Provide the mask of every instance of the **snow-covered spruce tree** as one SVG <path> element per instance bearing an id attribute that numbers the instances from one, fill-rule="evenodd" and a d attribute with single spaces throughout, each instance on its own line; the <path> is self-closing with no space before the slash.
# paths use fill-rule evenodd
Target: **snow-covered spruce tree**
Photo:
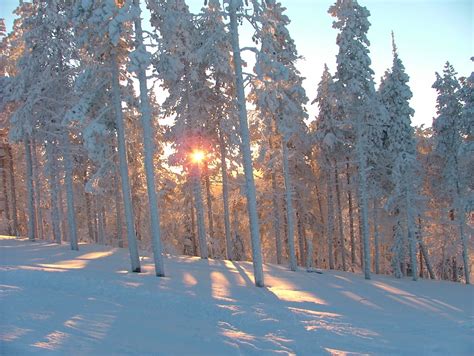
<path id="1" fill-rule="evenodd" d="M 463 128 L 466 134 L 472 135 L 474 130 L 474 123 L 473 119 L 474 115 L 474 72 L 472 72 L 467 78 L 463 78 L 462 82 L 461 97 L 464 105 L 462 110 L 463 124 Z M 471 61 L 474 62 L 474 57 L 471 57 Z"/>
<path id="2" fill-rule="evenodd" d="M 22 3 L 14 12 L 20 17 L 15 22 L 14 27 L 14 31 L 17 36 L 8 38 L 11 42 L 10 46 L 15 45 L 23 50 L 16 54 L 17 63 L 13 71 L 14 77 L 9 80 L 7 89 L 2 88 L 4 92 L 3 101 L 15 103 L 14 111 L 10 118 L 10 140 L 14 142 L 22 142 L 24 147 L 26 163 L 26 172 L 25 179 L 27 191 L 27 209 L 28 223 L 27 225 L 28 237 L 32 241 L 36 239 L 36 228 L 33 183 L 33 172 L 30 141 L 30 136 L 33 130 L 35 123 L 34 119 L 31 117 L 32 105 L 28 100 L 28 87 L 33 85 L 33 71 L 30 65 L 32 61 L 32 57 L 29 51 L 25 51 L 27 34 L 34 28 L 34 14 L 36 7 L 30 3 Z"/>
<path id="3" fill-rule="evenodd" d="M 435 165 L 431 162 L 433 158 L 432 151 L 433 146 L 432 127 L 426 128 L 423 125 L 415 128 L 415 139 L 417 146 L 417 162 L 420 166 L 423 173 L 422 178 L 421 194 L 425 200 L 425 209 L 424 213 L 425 219 L 421 219 L 421 215 L 417 220 L 417 236 L 421 254 L 431 279 L 436 279 L 434 265 L 438 254 L 433 253 L 428 258 L 428 249 L 425 240 L 430 244 L 430 251 L 433 251 L 437 242 L 439 243 L 441 239 L 432 231 L 438 228 L 437 224 L 432 222 L 437 222 L 438 210 L 432 206 L 436 201 L 431 190 L 433 188 L 432 181 L 433 169 Z M 423 264 L 420 262 L 420 276 L 423 277 Z"/>
<path id="4" fill-rule="evenodd" d="M 465 280 L 466 284 L 470 284 L 470 270 L 468 243 L 468 236 L 466 232 L 466 205 L 467 187 L 471 177 L 466 175 L 467 171 L 463 171 L 461 167 L 464 153 L 463 146 L 466 145 L 467 135 L 465 135 L 462 117 L 462 107 L 460 99 L 460 83 L 456 77 L 456 73 L 452 65 L 447 62 L 441 75 L 436 72 L 436 80 L 432 87 L 437 90 L 437 116 L 433 121 L 433 135 L 435 142 L 435 152 L 441 175 L 440 188 L 439 192 L 446 200 L 451 220 L 457 224 L 461 245 Z"/>
<path id="5" fill-rule="evenodd" d="M 474 137 L 474 71 L 469 76 L 464 78 L 461 78 L 462 86 L 460 94 L 463 105 L 461 117 L 462 124 L 461 129 L 464 138 L 461 153 L 463 158 L 462 163 L 462 170 L 466 172 L 467 177 L 471 177 L 474 176 L 474 140 L 471 138 Z M 470 195 L 465 198 L 467 198 L 466 207 L 467 212 L 474 210 L 474 180 L 467 180 L 468 187 L 468 191 Z M 474 57 L 471 57 L 471 61 L 474 61 Z"/>
<path id="6" fill-rule="evenodd" d="M 376 97 L 370 108 L 372 112 L 369 119 L 368 132 L 367 137 L 369 150 L 367 152 L 368 165 L 370 168 L 367 175 L 368 183 L 368 193 L 369 197 L 372 202 L 372 223 L 374 254 L 374 269 L 377 274 L 380 272 L 380 250 L 379 231 L 383 228 L 380 224 L 379 219 L 383 218 L 384 210 L 379 209 L 379 204 L 385 200 L 390 188 L 390 170 L 391 162 L 390 155 L 386 147 L 387 141 L 387 129 L 390 125 L 390 116 L 384 105 L 381 101 L 379 93 L 376 93 Z"/>
<path id="7" fill-rule="evenodd" d="M 158 77 L 162 82 L 161 87 L 167 91 L 168 95 L 162 106 L 165 116 L 174 116 L 174 121 L 167 137 L 172 140 L 175 153 L 172 157 L 173 164 L 179 164 L 190 171 L 190 177 L 193 182 L 194 200 L 196 207 L 200 255 L 204 259 L 208 258 L 208 245 L 206 239 L 206 233 L 201 183 L 202 161 L 208 157 L 194 157 L 195 153 L 209 150 L 208 131 L 205 124 L 208 119 L 211 90 L 206 84 L 205 68 L 197 62 L 196 53 L 200 38 L 199 33 L 195 25 L 193 16 L 184 1 L 170 0 L 166 1 L 148 1 L 148 7 L 151 12 L 151 23 L 158 33 L 157 39 L 158 49 L 152 61 Z"/>
<path id="8" fill-rule="evenodd" d="M 66 171 L 67 198 L 68 204 L 68 222 L 71 248 L 78 250 L 78 243 L 73 184 L 73 166 L 68 124 L 64 121 L 66 112 L 71 104 L 69 100 L 55 101 L 55 99 L 73 91 L 70 83 L 75 75 L 76 69 L 73 62 L 76 58 L 75 45 L 72 37 L 70 20 L 71 10 L 70 2 L 58 0 L 48 2 L 45 11 L 44 31 L 50 39 L 48 43 L 49 56 L 45 67 L 49 73 L 50 77 L 54 79 L 47 91 L 51 99 L 43 104 L 51 113 L 45 113 L 42 130 L 47 133 L 45 144 L 47 151 L 48 163 L 47 168 L 50 182 L 51 192 L 52 217 L 53 233 L 56 243 L 61 241 L 60 229 L 59 196 L 58 191 L 60 173 L 58 159 L 59 150 L 64 152 L 63 158 Z M 57 117 L 51 114 L 56 113 Z"/>
<path id="9" fill-rule="evenodd" d="M 8 128 L 8 119 L 12 109 L 12 103 L 7 103 L 7 97 L 8 85 L 15 73 L 14 63 L 17 62 L 12 54 L 15 50 L 12 45 L 12 39 L 19 35 L 16 31 L 18 28 L 18 18 L 15 22 L 13 31 L 7 36 L 5 23 L 4 19 L 0 19 L 0 125 Z M 13 159 L 12 146 L 8 143 L 5 147 L 5 168 L 8 172 L 8 185 L 10 196 L 10 202 L 11 212 L 10 217 L 12 221 L 10 234 L 19 237 L 18 211 L 17 206 L 17 192 L 15 174 L 16 166 Z M 8 141 L 8 136 L 3 138 Z M 5 134 L 8 135 L 8 130 Z"/>
<path id="10" fill-rule="evenodd" d="M 408 85 L 409 78 L 399 57 L 394 41 L 393 43 L 393 61 L 392 68 L 386 71 L 379 88 L 380 97 L 390 116 L 384 140 L 384 148 L 388 151 L 390 174 L 390 180 L 392 188 L 389 194 L 388 206 L 390 210 L 395 212 L 395 225 L 403 227 L 403 232 L 407 236 L 401 241 L 394 241 L 394 245 L 400 247 L 395 249 L 392 259 L 396 276 L 400 278 L 400 270 L 399 266 L 402 262 L 403 255 L 399 252 L 403 249 L 403 241 L 407 241 L 410 253 L 410 261 L 413 279 L 416 280 L 418 275 L 417 271 L 416 248 L 417 243 L 415 218 L 420 214 L 418 207 L 418 193 L 421 184 L 420 175 L 421 171 L 416 159 L 416 146 L 413 128 L 411 126 L 411 121 L 414 111 L 409 105 L 409 101 L 412 97 L 412 93 Z M 395 237 L 400 239 L 400 234 Z"/>
<path id="11" fill-rule="evenodd" d="M 118 176 L 120 175 L 117 151 L 116 118 L 112 104 L 112 87 L 109 64 L 107 56 L 96 57 L 93 52 L 81 51 L 80 64 L 80 71 L 74 83 L 74 94 L 75 104 L 68 113 L 68 119 L 75 121 L 75 126 L 81 131 L 82 145 L 85 152 L 81 160 L 82 164 L 77 168 L 81 173 L 84 186 L 84 202 L 87 219 L 87 227 L 90 241 L 98 241 L 100 209 L 98 205 L 103 205 L 105 199 L 110 195 L 114 196 L 116 234 L 118 245 L 123 248 L 122 233 L 122 216 L 120 180 Z M 126 94 L 128 89 L 122 89 L 122 94 Z M 77 27 L 76 31 L 80 34 L 81 29 Z"/>
<path id="12" fill-rule="evenodd" d="M 289 164 L 291 155 L 303 145 L 306 138 L 306 126 L 303 120 L 307 115 L 303 105 L 308 101 L 302 85 L 303 79 L 295 66 L 299 57 L 294 43 L 288 31 L 287 26 L 291 21 L 283 13 L 285 9 L 280 4 L 273 0 L 269 0 L 258 14 L 257 20 L 259 25 L 253 38 L 262 44 L 257 54 L 255 69 L 256 77 L 252 82 L 252 88 L 251 97 L 261 118 L 266 124 L 268 135 L 272 135 L 272 127 L 276 127 L 278 133 L 282 138 L 281 143 L 286 206 L 288 250 L 291 270 L 296 271 L 297 265 L 295 247 L 295 212 L 293 206 L 293 193 L 294 189 Z"/>
<path id="13" fill-rule="evenodd" d="M 369 168 L 367 159 L 370 148 L 368 138 L 371 122 L 376 114 L 373 109 L 379 107 L 376 95 L 373 78 L 373 72 L 370 67 L 371 61 L 369 57 L 369 42 L 367 35 L 370 24 L 368 20 L 370 13 L 365 7 L 359 5 L 356 0 L 337 0 L 335 4 L 329 8 L 329 13 L 338 19 L 333 22 L 333 27 L 341 31 L 336 38 L 339 49 L 337 56 L 337 69 L 335 75 L 335 86 L 339 101 L 342 118 L 347 125 L 351 125 L 353 132 L 353 142 L 358 175 L 358 201 L 360 209 L 361 225 L 360 227 L 364 261 L 363 266 L 365 278 L 370 280 L 370 269 L 371 263 L 368 214 L 368 190 L 367 173 Z"/>
<path id="14" fill-rule="evenodd" d="M 235 79 L 235 87 L 237 99 L 237 104 L 239 116 L 239 125 L 241 137 L 241 142 L 240 147 L 244 169 L 246 194 L 247 198 L 247 206 L 250 225 L 250 231 L 252 247 L 252 255 L 255 283 L 259 287 L 264 287 L 264 279 L 262 263 L 261 247 L 256 193 L 250 143 L 250 134 L 249 130 L 242 67 L 241 50 L 239 42 L 238 21 L 238 15 L 243 9 L 243 4 L 242 0 L 224 0 L 225 9 L 230 21 L 229 26 L 229 31 L 231 38 Z M 258 4 L 254 0 L 254 10 L 256 13 Z"/>
<path id="15" fill-rule="evenodd" d="M 334 223 L 335 219 L 334 212 L 334 201 L 333 190 L 334 184 L 333 175 L 334 166 L 337 162 L 343 146 L 345 134 L 337 120 L 335 108 L 336 102 L 334 82 L 326 64 L 318 87 L 317 96 L 313 102 L 318 105 L 319 112 L 315 122 L 314 138 L 314 142 L 318 152 L 318 158 L 326 181 L 327 191 L 327 210 L 326 229 L 328 260 L 330 269 L 334 269 L 334 256 L 333 252 L 335 233 Z"/>
<path id="16" fill-rule="evenodd" d="M 42 153 L 43 145 L 40 141 L 37 141 L 38 134 L 34 131 L 31 137 L 31 147 L 33 168 L 34 193 L 36 212 L 36 226 L 38 238 L 43 241 L 44 237 L 44 224 L 42 191 L 44 190 L 42 186 L 43 184 L 43 171 L 43 167 L 41 163 L 43 161 L 41 158 Z"/>
<path id="17" fill-rule="evenodd" d="M 11 184 L 12 171 L 10 170 L 8 149 L 10 150 L 7 139 L 8 132 L 4 129 L 0 135 L 0 142 L 1 148 L 0 159 L 2 188 L 4 199 L 4 209 L 7 231 L 8 235 L 16 235 L 17 223 L 12 221 L 16 218 L 16 206 L 13 210 L 11 205 L 16 205 L 14 193 L 14 185 Z M 0 101 L 0 127 L 6 126 L 6 116 L 3 112 L 6 105 L 5 95 L 4 91 L 10 79 L 6 75 L 7 56 L 8 45 L 6 38 L 6 28 L 4 19 L 0 19 Z M 15 218 L 11 219 L 13 215 Z"/>
<path id="18" fill-rule="evenodd" d="M 92 60 L 91 65 L 84 73 L 85 78 L 91 80 L 95 85 L 87 88 L 72 114 L 76 117 L 80 117 L 88 111 L 91 102 L 94 98 L 94 93 L 98 93 L 109 85 L 111 90 L 112 108 L 105 108 L 113 111 L 117 133 L 117 141 L 123 200 L 127 230 L 127 238 L 133 272 L 140 272 L 140 265 L 133 213 L 128 168 L 122 101 L 120 89 L 120 67 L 128 52 L 130 36 L 130 23 L 133 19 L 134 12 L 130 10 L 131 2 L 127 1 L 102 0 L 93 2 L 89 1 L 77 2 L 75 6 L 73 19 L 79 44 Z M 108 80 L 97 80 L 104 77 Z"/>
<path id="19" fill-rule="evenodd" d="M 147 50 L 144 43 L 142 26 L 140 14 L 141 14 L 139 0 L 133 0 L 133 5 L 129 10 L 135 13 L 134 23 L 135 31 L 135 50 L 130 53 L 131 63 L 130 69 L 135 71 L 139 81 L 140 91 L 140 110 L 143 133 L 145 164 L 148 199 L 150 211 L 151 232 L 151 236 L 154 258 L 156 276 L 164 276 L 165 274 L 162 253 L 162 248 L 160 224 L 160 218 L 156 191 L 154 165 L 153 159 L 155 150 L 153 140 L 152 112 L 148 95 L 147 78 L 146 71 L 150 64 L 150 59 L 151 55 Z"/>
<path id="20" fill-rule="evenodd" d="M 12 137 L 17 139 L 23 135 L 35 135 L 36 141 L 50 145 L 56 145 L 60 141 L 64 157 L 64 161 L 67 168 L 65 179 L 67 184 L 68 222 L 71 246 L 74 251 L 78 249 L 75 215 L 74 199 L 72 185 L 72 163 L 69 158 L 70 152 L 69 134 L 66 126 L 62 122 L 67 108 L 68 100 L 56 100 L 70 90 L 69 83 L 72 75 L 71 66 L 73 49 L 68 22 L 69 8 L 67 3 L 59 1 L 39 1 L 34 4 L 35 9 L 24 23 L 26 29 L 24 38 L 25 42 L 25 49 L 21 58 L 19 75 L 15 78 L 21 85 L 14 85 L 14 99 L 22 97 L 22 104 L 12 118 Z M 52 219 L 57 242 L 58 240 L 58 220 L 54 206 L 56 198 L 52 193 L 53 215 Z M 27 151 L 27 161 L 30 162 L 31 150 L 37 147 L 30 147 Z M 50 162 L 49 166 L 57 167 L 54 162 Z M 31 117 L 36 119 L 31 123 Z M 48 46 L 43 45 L 48 42 Z"/>
<path id="21" fill-rule="evenodd" d="M 197 26 L 200 36 L 200 45 L 196 53 L 197 62 L 206 70 L 208 84 L 212 90 L 210 117 L 207 125 L 214 140 L 218 142 L 219 147 L 222 182 L 222 190 L 224 217 L 224 223 L 226 247 L 226 255 L 227 259 L 233 259 L 233 252 L 230 221 L 228 169 L 226 160 L 229 152 L 238 140 L 235 119 L 237 118 L 236 109 L 231 52 L 230 36 L 223 18 L 223 12 L 219 0 L 209 0 L 197 20 Z"/>

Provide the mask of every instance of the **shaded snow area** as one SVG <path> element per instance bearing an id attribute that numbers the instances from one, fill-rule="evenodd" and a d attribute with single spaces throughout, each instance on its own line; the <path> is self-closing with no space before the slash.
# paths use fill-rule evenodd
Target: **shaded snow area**
<path id="1" fill-rule="evenodd" d="M 376 276 L 368 282 L 361 275 L 325 270 L 323 274 L 287 271 L 285 267 L 269 265 L 264 266 L 267 288 L 253 287 L 252 263 L 209 260 L 187 257 L 169 257 L 164 260 L 168 278 L 155 278 L 151 258 L 143 257 L 144 274 L 130 274 L 127 250 L 93 245 L 81 245 L 79 252 L 70 251 L 66 245 L 60 246 L 45 242 L 32 242 L 5 238 L 0 240 L 0 355 L 30 354 L 101 355 L 135 354 L 184 355 L 198 354 L 213 355 L 242 355 L 293 354 L 302 355 L 403 354 L 474 355 L 473 287 L 447 282 L 417 281 Z"/>

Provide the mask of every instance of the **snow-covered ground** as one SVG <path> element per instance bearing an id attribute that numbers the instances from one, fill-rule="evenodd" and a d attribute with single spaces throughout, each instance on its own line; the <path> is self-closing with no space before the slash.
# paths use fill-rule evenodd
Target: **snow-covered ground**
<path id="1" fill-rule="evenodd" d="M 144 273 L 134 274 L 128 272 L 129 262 L 126 250 L 93 245 L 81 245 L 79 252 L 69 251 L 68 246 L 3 238 L 0 242 L 0 355 L 11 355 L 28 353 L 78 355 L 138 354 L 188 355 L 192 354 L 237 355 L 296 354 L 300 355 L 353 354 L 474 355 L 474 288 L 470 286 L 446 282 L 400 280 L 377 276 L 368 282 L 360 275 L 325 270 L 323 274 L 289 271 L 280 266 L 264 266 L 267 288 L 254 288 L 251 263 L 210 260 L 206 261 L 187 257 L 166 258 L 165 263 L 168 278 L 154 277 L 151 258 L 143 257 Z"/>

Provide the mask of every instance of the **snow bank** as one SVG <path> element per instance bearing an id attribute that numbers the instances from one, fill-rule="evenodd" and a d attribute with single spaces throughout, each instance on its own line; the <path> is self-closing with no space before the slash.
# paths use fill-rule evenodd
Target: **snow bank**
<path id="1" fill-rule="evenodd" d="M 253 287 L 252 263 L 211 260 L 206 261 L 188 257 L 172 257 L 165 260 L 168 277 L 155 278 L 151 258 L 143 257 L 144 274 L 128 273 L 128 251 L 93 245 L 81 245 L 78 252 L 70 251 L 67 246 L 5 238 L 0 240 L 0 355 L 35 353 L 44 354 L 100 355 L 111 354 L 171 354 L 244 355 L 289 354 L 307 355 L 326 354 L 411 354 L 474 355 L 474 340 L 473 287 L 447 282 L 401 280 L 376 276 L 368 282 L 362 276 L 344 272 L 326 271 L 322 274 L 289 271 L 281 266 L 265 265 L 267 289 Z"/>

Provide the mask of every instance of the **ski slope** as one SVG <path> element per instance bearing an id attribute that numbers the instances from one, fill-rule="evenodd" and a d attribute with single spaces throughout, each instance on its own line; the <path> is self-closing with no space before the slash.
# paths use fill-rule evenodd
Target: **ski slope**
<path id="1" fill-rule="evenodd" d="M 254 288 L 251 263 L 210 260 L 186 257 L 169 257 L 165 259 L 166 278 L 155 278 L 151 258 L 142 257 L 144 273 L 134 274 L 128 272 L 129 264 L 127 250 L 94 245 L 81 245 L 79 252 L 70 251 L 66 245 L 60 246 L 51 243 L 2 238 L 0 244 L 0 354 L 116 355 L 127 354 L 189 355 L 194 354 L 217 355 L 341 355 L 364 354 L 385 355 L 392 354 L 415 355 L 474 355 L 474 287 L 449 282 L 400 280 L 375 275 L 369 282 L 360 275 L 336 271 L 326 271 L 322 274 L 289 271 L 283 266 L 264 265 L 267 288 Z"/>

